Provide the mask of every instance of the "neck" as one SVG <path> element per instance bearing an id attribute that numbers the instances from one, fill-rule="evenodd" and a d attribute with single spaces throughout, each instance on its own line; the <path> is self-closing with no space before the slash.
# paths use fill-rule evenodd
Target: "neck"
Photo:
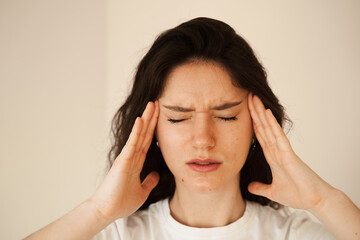
<path id="1" fill-rule="evenodd" d="M 225 226 L 235 221 L 241 217 L 245 210 L 245 204 L 240 191 L 238 183 L 236 186 L 231 186 L 209 193 L 196 193 L 184 188 L 176 188 L 174 195 L 170 202 L 171 215 L 179 222 L 185 225 L 196 227 L 205 228 Z"/>

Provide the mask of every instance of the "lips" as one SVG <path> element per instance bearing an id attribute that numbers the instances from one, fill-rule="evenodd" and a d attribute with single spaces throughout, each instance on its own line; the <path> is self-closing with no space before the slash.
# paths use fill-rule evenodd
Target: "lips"
<path id="1" fill-rule="evenodd" d="M 205 173 L 214 171 L 218 169 L 220 167 L 221 163 L 221 162 L 215 160 L 209 159 L 194 159 L 188 162 L 187 161 L 187 165 L 193 170 L 197 172 Z"/>

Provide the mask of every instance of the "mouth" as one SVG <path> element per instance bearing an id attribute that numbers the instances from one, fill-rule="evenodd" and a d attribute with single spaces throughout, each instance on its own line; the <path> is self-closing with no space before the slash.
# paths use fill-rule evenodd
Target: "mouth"
<path id="1" fill-rule="evenodd" d="M 211 172 L 216 170 L 220 167 L 221 163 L 221 162 L 215 160 L 209 159 L 203 159 L 205 160 L 198 159 L 194 159 L 186 163 L 191 169 L 197 172 L 204 173 Z"/>

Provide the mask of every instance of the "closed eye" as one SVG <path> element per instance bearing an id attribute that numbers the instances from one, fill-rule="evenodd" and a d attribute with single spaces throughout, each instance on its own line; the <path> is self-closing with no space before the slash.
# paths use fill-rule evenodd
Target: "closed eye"
<path id="1" fill-rule="evenodd" d="M 232 121 L 237 120 L 237 117 L 233 116 L 235 117 L 227 117 L 229 118 L 223 117 L 217 117 L 220 119 L 224 121 Z"/>
<path id="2" fill-rule="evenodd" d="M 233 121 L 237 120 L 237 117 L 233 116 L 235 117 L 216 117 L 224 121 Z M 169 119 L 167 120 L 171 123 L 178 123 L 183 121 L 187 119 Z"/>
<path id="3" fill-rule="evenodd" d="M 178 123 L 183 121 L 187 119 L 169 119 L 167 120 L 171 123 Z"/>

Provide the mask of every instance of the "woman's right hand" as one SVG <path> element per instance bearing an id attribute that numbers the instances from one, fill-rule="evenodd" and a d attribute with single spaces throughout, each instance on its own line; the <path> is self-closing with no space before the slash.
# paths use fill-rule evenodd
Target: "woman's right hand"
<path id="1" fill-rule="evenodd" d="M 137 210 L 146 200 L 151 191 L 157 184 L 159 180 L 159 175 L 155 172 L 150 173 L 143 182 L 140 182 L 140 173 L 142 169 L 148 149 L 151 143 L 159 114 L 159 107 L 158 102 L 153 103 L 149 102 L 141 118 L 137 118 L 134 124 L 132 131 L 126 144 L 119 155 L 115 160 L 109 172 L 98 189 L 92 197 L 75 208 L 62 217 L 27 237 L 26 239 L 46 240 L 51 239 L 67 239 L 71 240 L 90 239 L 109 224 L 119 218 L 128 216 Z"/>
<path id="2" fill-rule="evenodd" d="M 100 214 L 109 222 L 128 216 L 135 212 L 146 200 L 152 189 L 156 186 L 159 181 L 159 175 L 155 172 L 150 173 L 142 183 L 140 180 L 140 173 L 142 169 L 148 149 L 152 141 L 159 114 L 159 106 L 157 100 L 155 103 L 149 102 L 144 111 L 142 117 L 136 119 L 132 130 L 126 144 L 119 155 L 115 160 L 110 170 L 102 183 L 95 193 L 89 200 L 95 207 Z"/>

